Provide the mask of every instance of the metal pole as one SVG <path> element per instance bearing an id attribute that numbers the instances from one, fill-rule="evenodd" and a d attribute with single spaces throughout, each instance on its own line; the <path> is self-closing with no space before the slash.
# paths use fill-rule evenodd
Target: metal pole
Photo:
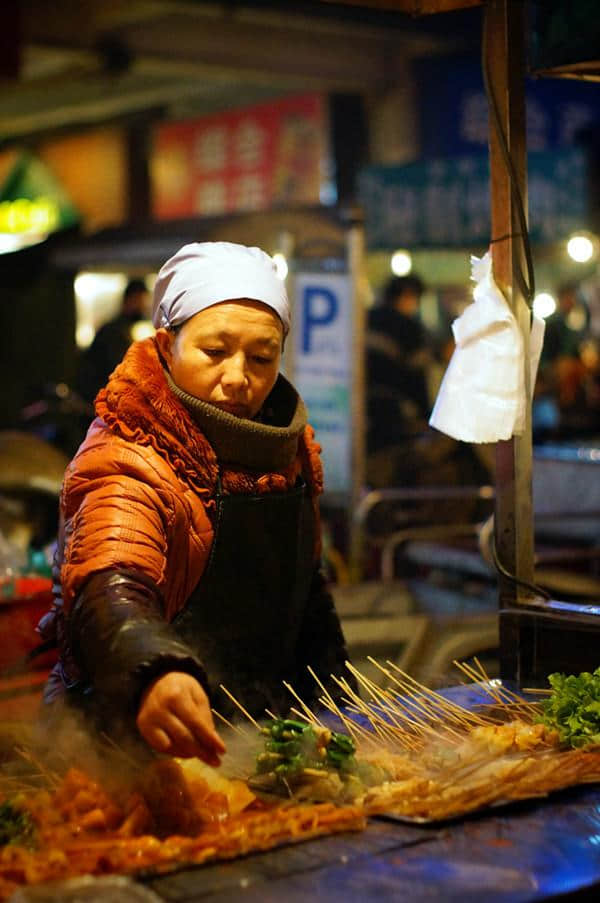
<path id="1" fill-rule="evenodd" d="M 361 579 L 364 553 L 362 532 L 353 515 L 358 508 L 364 490 L 365 480 L 366 435 L 364 338 L 365 325 L 364 270 L 364 228 L 362 223 L 352 223 L 347 232 L 347 258 L 352 287 L 352 382 L 351 386 L 352 474 L 350 504 L 348 516 L 349 535 L 349 561 L 351 578 L 354 582 Z"/>
<path id="2" fill-rule="evenodd" d="M 530 313 L 517 276 L 518 271 L 525 272 L 522 235 L 517 210 L 517 189 L 527 212 L 527 174 L 524 75 L 524 4 L 518 0 L 487 0 L 484 21 L 484 65 L 487 69 L 488 85 L 494 97 L 499 116 L 496 123 L 490 106 L 490 155 L 492 230 L 492 255 L 495 278 L 515 314 L 523 336 L 526 397 L 526 423 L 523 435 L 498 443 L 496 450 L 496 485 L 495 540 L 498 559 L 504 569 L 520 581 L 534 583 L 533 507 L 532 502 L 532 454 L 529 358 Z M 500 575 L 500 608 L 531 600 L 533 593 L 522 584 Z M 513 184 L 500 144 L 498 125 L 504 133 L 515 176 Z"/>

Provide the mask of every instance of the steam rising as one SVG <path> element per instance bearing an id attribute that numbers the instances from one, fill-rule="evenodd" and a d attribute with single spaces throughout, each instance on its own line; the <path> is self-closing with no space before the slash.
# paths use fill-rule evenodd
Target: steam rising
<path id="1" fill-rule="evenodd" d="M 87 718 L 81 712 L 58 703 L 35 722 L 13 722 L 0 724 L 0 795 L 7 795 L 25 789 L 56 784 L 69 769 L 75 767 L 96 780 L 109 792 L 113 789 L 134 786 L 139 780 L 140 772 L 158 757 L 143 740 L 132 732 L 123 730 L 111 736 L 93 731 Z M 253 772 L 257 754 L 263 746 L 263 738 L 255 728 L 247 722 L 218 727 L 227 748 L 218 773 L 224 777 L 244 780 Z M 198 767 L 206 776 L 216 771 L 203 763 Z M 198 760 L 178 760 L 185 770 Z"/>

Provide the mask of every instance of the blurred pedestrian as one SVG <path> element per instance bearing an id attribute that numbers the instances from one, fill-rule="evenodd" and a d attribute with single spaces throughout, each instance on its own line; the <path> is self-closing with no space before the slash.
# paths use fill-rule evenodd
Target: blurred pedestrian
<path id="1" fill-rule="evenodd" d="M 78 392 L 88 401 L 93 401 L 98 391 L 105 385 L 110 374 L 120 362 L 133 340 L 132 327 L 135 323 L 147 316 L 150 300 L 150 295 L 143 279 L 131 279 L 124 290 L 121 308 L 117 316 L 105 323 L 98 331 L 91 345 L 82 356 L 78 378 Z"/>
<path id="2" fill-rule="evenodd" d="M 385 285 L 378 304 L 370 310 L 367 319 L 366 343 L 367 451 L 366 474 L 370 488 L 478 485 L 490 481 L 487 465 L 469 444 L 458 442 L 430 428 L 428 424 L 432 403 L 428 387 L 431 382 L 431 372 L 435 366 L 435 339 L 428 332 L 419 315 L 421 298 L 425 287 L 422 279 L 416 273 L 401 277 L 392 277 Z M 420 502 L 418 520 L 465 520 L 470 514 L 469 505 L 460 500 L 456 505 L 446 502 L 441 511 L 439 503 L 432 507 Z"/>
<path id="3" fill-rule="evenodd" d="M 537 412 L 541 405 L 551 403 L 556 406 L 556 418 L 555 430 L 561 433 L 577 423 L 579 407 L 585 407 L 584 388 L 586 369 L 581 352 L 584 343 L 589 334 L 590 313 L 576 282 L 565 282 L 557 290 L 557 309 L 546 321 L 546 325 L 534 406 Z"/>
<path id="4" fill-rule="evenodd" d="M 426 423 L 430 404 L 427 389 L 426 369 L 431 357 L 425 329 L 419 317 L 419 306 L 424 287 L 422 280 L 416 275 L 391 278 L 384 288 L 379 303 L 369 311 L 367 319 L 366 346 L 367 356 L 367 406 L 368 428 L 367 441 L 369 452 L 374 452 L 385 446 L 421 431 Z"/>
<path id="5" fill-rule="evenodd" d="M 378 303 L 369 312 L 367 317 L 366 344 L 367 454 L 370 485 L 394 484 L 395 454 L 389 457 L 390 450 L 396 451 L 426 428 L 430 405 L 427 387 L 427 368 L 432 360 L 427 334 L 419 316 L 419 304 L 425 286 L 419 276 L 411 275 L 391 278 L 385 285 Z"/>

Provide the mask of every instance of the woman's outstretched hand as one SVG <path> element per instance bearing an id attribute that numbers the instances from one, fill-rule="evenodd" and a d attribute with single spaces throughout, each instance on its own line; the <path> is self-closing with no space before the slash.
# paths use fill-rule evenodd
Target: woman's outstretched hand
<path id="1" fill-rule="evenodd" d="M 157 678 L 144 692 L 136 720 L 138 730 L 149 745 L 158 752 L 184 758 L 198 757 L 210 765 L 218 766 L 225 751 L 225 746 L 215 728 L 208 698 L 200 683 L 189 674 L 174 671 Z"/>

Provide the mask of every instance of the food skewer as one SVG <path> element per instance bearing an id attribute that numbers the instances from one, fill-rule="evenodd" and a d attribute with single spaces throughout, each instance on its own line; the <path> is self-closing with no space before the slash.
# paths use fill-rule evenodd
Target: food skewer
<path id="1" fill-rule="evenodd" d="M 317 717 L 305 703 L 294 689 L 293 686 L 286 681 L 282 681 L 285 687 L 298 702 L 305 713 L 305 716 L 310 723 L 320 727 L 324 727 Z"/>
<path id="2" fill-rule="evenodd" d="M 241 703 L 230 692 L 223 684 L 220 684 L 220 688 L 249 721 L 250 721 L 257 730 L 260 730 L 260 726 L 258 723 L 250 714 Z"/>
<path id="3" fill-rule="evenodd" d="M 243 738 L 246 742 L 250 742 L 249 734 L 242 728 L 238 725 L 236 725 L 230 721 L 217 710 L 215 708 L 211 708 L 212 713 L 224 724 L 234 732 Z"/>

